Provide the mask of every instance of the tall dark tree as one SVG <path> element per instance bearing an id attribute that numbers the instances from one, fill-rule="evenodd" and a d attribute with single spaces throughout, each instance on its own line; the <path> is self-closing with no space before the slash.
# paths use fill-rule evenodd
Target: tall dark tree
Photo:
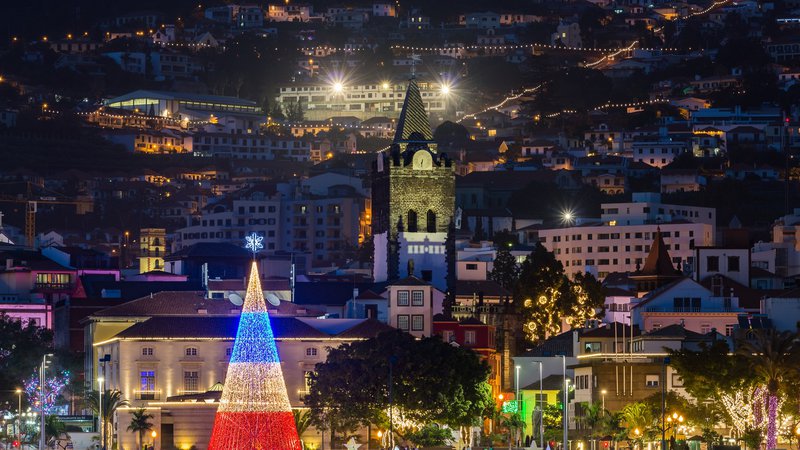
<path id="1" fill-rule="evenodd" d="M 24 380 L 30 377 L 32 373 L 36 372 L 44 354 L 51 352 L 53 335 L 52 331 L 32 325 L 29 321 L 25 326 L 21 321 L 0 314 L 0 385 L 5 386 L 5 396 L 9 401 L 14 397 L 13 393 L 16 387 L 21 387 Z"/>
<path id="2" fill-rule="evenodd" d="M 445 121 L 436 128 L 432 136 L 439 146 L 450 149 L 459 149 L 464 148 L 469 140 L 469 132 L 464 126 L 450 121 Z"/>
<path id="3" fill-rule="evenodd" d="M 505 248 L 500 248 L 497 252 L 493 265 L 493 270 L 489 273 L 489 278 L 510 291 L 512 290 L 519 277 L 520 270 L 515 257 Z"/>

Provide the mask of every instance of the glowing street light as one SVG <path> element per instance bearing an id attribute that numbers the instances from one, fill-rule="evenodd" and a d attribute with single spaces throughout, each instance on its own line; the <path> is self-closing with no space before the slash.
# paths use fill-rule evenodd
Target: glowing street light
<path id="1" fill-rule="evenodd" d="M 340 82 L 336 82 L 333 84 L 333 88 L 334 92 L 339 93 L 341 93 L 343 90 L 343 84 Z"/>
<path id="2" fill-rule="evenodd" d="M 574 218 L 575 220 L 575 216 L 572 210 L 563 210 L 561 214 L 562 223 L 563 223 L 567 225 L 572 225 Z"/>
<path id="3" fill-rule="evenodd" d="M 450 92 L 450 86 L 446 85 L 442 85 L 441 89 L 441 93 L 444 95 L 448 95 Z"/>
<path id="4" fill-rule="evenodd" d="M 382 89 L 386 90 L 389 89 L 389 83 L 385 81 L 381 84 Z"/>
<path id="5" fill-rule="evenodd" d="M 605 413 L 605 397 L 607 393 L 607 391 L 608 390 L 605 389 L 601 390 L 602 400 L 602 404 L 603 416 Z"/>

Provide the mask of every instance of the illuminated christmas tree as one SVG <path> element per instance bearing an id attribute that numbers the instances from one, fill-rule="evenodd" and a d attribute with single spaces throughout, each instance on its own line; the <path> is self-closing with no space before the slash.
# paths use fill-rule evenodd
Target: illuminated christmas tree
<path id="1" fill-rule="evenodd" d="M 246 296 L 218 410 L 216 414 L 209 450 L 302 450 L 290 405 L 256 264 L 254 260 L 252 266 Z"/>

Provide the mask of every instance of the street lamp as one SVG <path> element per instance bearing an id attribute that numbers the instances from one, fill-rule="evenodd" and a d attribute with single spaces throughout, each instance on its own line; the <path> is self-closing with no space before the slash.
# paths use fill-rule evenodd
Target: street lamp
<path id="1" fill-rule="evenodd" d="M 562 450 L 568 450 L 568 411 L 567 406 L 568 400 L 569 380 L 567 379 L 566 364 L 566 355 L 560 355 L 562 359 L 563 381 L 564 392 L 563 399 L 563 441 Z"/>
<path id="2" fill-rule="evenodd" d="M 50 353 L 43 355 L 40 369 L 39 387 L 40 393 L 40 409 L 41 413 L 40 422 L 40 433 L 39 443 L 40 449 L 45 449 L 46 442 L 45 441 L 45 432 L 46 412 L 45 407 L 46 403 L 45 399 L 46 399 L 45 387 L 46 383 L 46 370 L 48 366 L 48 359 L 54 355 Z"/>
<path id="3" fill-rule="evenodd" d="M 601 389 L 602 401 L 602 412 L 604 416 L 606 411 L 605 406 L 605 397 L 607 393 L 607 391 L 608 390 L 604 389 L 602 391 Z"/>
<path id="4" fill-rule="evenodd" d="M 340 82 L 336 82 L 333 84 L 333 88 L 334 92 L 339 93 L 341 93 L 343 90 L 343 84 Z"/>
<path id="5" fill-rule="evenodd" d="M 21 438 L 21 419 L 22 415 L 21 406 L 22 388 L 17 388 L 15 392 L 18 396 L 18 403 L 17 418 L 15 423 L 16 429 L 15 435 L 16 435 L 18 440 L 22 439 Z"/>
<path id="6" fill-rule="evenodd" d="M 532 361 L 539 365 L 539 379 L 540 383 L 539 398 L 537 403 L 539 407 L 539 413 L 540 417 L 539 426 L 540 450 L 544 450 L 543 439 L 543 410 L 544 406 L 543 385 L 543 361 Z"/>
<path id="7" fill-rule="evenodd" d="M 152 430 L 151 434 L 152 440 L 152 445 L 154 449 L 155 447 L 155 441 L 157 436 L 157 432 L 154 430 Z"/>
<path id="8" fill-rule="evenodd" d="M 98 422 L 100 434 L 101 444 L 101 449 L 105 450 L 104 426 L 103 415 L 103 386 L 104 378 L 101 376 L 97 378 L 99 393 L 99 398 L 98 407 L 99 411 L 98 418 Z"/>

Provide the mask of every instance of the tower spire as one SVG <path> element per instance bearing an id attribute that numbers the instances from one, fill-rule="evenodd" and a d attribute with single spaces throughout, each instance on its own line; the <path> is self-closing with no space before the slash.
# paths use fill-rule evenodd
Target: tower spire
<path id="1" fill-rule="evenodd" d="M 398 121 L 396 132 L 394 139 L 394 143 L 410 142 L 418 142 L 433 143 L 433 138 L 428 118 L 416 80 L 412 77 L 409 82 L 401 112 Z"/>

